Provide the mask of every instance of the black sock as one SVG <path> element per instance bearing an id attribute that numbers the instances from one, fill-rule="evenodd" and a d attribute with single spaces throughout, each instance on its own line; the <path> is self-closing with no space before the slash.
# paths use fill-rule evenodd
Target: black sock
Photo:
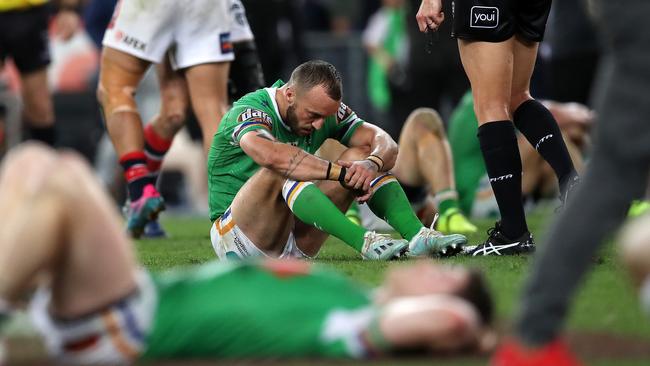
<path id="1" fill-rule="evenodd" d="M 501 227 L 504 234 L 508 237 L 514 239 L 519 237 L 528 230 L 523 207 L 521 182 L 522 166 L 514 127 L 511 121 L 494 121 L 479 126 L 477 134 L 485 163 L 488 176 L 498 204 L 501 217 Z"/>
<path id="2" fill-rule="evenodd" d="M 558 125 L 550 111 L 541 103 L 533 99 L 522 103 L 513 115 L 515 125 L 531 144 L 550 165 L 554 170 L 557 177 L 561 191 L 564 190 L 567 182 L 576 175 L 575 169 L 567 148 Z"/>
<path id="3" fill-rule="evenodd" d="M 44 127 L 37 127 L 29 126 L 27 129 L 27 135 L 28 133 L 27 139 L 36 140 L 44 143 L 50 146 L 54 147 L 56 136 L 55 125 Z"/>

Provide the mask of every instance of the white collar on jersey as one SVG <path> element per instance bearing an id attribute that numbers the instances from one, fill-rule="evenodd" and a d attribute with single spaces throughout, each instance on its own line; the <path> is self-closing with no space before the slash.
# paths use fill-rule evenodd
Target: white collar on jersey
<path id="1" fill-rule="evenodd" d="M 277 88 L 269 87 L 265 88 L 272 102 L 276 115 L 280 121 L 282 125 L 286 130 L 291 132 L 291 130 L 289 126 L 285 124 L 279 112 L 278 106 L 276 100 L 276 98 Z"/>

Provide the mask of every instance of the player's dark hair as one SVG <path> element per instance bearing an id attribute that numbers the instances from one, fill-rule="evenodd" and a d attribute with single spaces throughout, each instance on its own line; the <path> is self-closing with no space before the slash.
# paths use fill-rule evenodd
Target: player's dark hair
<path id="1" fill-rule="evenodd" d="M 312 60 L 304 63 L 295 68 L 290 77 L 289 83 L 294 85 L 297 89 L 308 90 L 319 85 L 323 86 L 328 96 L 333 100 L 341 100 L 342 94 L 342 86 L 341 77 L 339 73 L 333 65 L 327 62 L 320 60 Z"/>
<path id="2" fill-rule="evenodd" d="M 484 275 L 477 269 L 470 269 L 468 283 L 456 294 L 474 306 L 478 313 L 483 324 L 486 325 L 490 325 L 493 320 L 494 305 L 492 296 L 487 285 Z"/>

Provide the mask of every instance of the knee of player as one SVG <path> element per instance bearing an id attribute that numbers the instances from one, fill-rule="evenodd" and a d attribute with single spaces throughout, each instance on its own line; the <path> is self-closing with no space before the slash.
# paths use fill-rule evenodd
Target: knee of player
<path id="1" fill-rule="evenodd" d="M 445 131 L 442 119 L 436 110 L 429 108 L 422 108 L 414 109 L 408 117 L 404 127 L 404 134 L 408 131 L 413 131 L 415 136 L 420 136 L 427 133 L 432 133 L 439 137 L 444 138 L 445 136 Z"/>
<path id="2" fill-rule="evenodd" d="M 529 91 L 527 90 L 524 90 L 520 91 L 513 91 L 512 95 L 511 96 L 510 103 L 509 107 L 511 112 L 514 113 L 519 107 L 522 104 L 527 101 L 533 99 Z"/>
<path id="3" fill-rule="evenodd" d="M 35 170 L 31 168 L 42 169 L 51 169 L 51 162 L 56 156 L 56 151 L 41 142 L 30 141 L 24 143 L 13 149 L 11 149 L 5 158 L 3 165 L 4 166 L 3 170 L 20 170 L 24 172 L 29 172 Z"/>
<path id="4" fill-rule="evenodd" d="M 115 113 L 122 112 L 130 112 L 137 113 L 137 107 L 135 101 L 135 88 L 125 85 L 119 85 L 115 83 L 107 83 L 105 84 L 100 81 L 96 91 L 96 96 L 99 103 L 102 107 L 104 115 L 107 118 Z"/>
<path id="5" fill-rule="evenodd" d="M 165 112 L 162 120 L 166 127 L 171 130 L 176 131 L 180 130 L 185 124 L 186 118 L 187 118 L 186 114 L 184 110 L 175 110 L 173 111 L 167 111 Z"/>
<path id="6" fill-rule="evenodd" d="M 619 239 L 620 245 L 620 252 L 622 260 L 632 273 L 636 280 L 640 280 L 644 277 L 650 274 L 650 216 L 644 216 L 628 224 L 622 232 Z"/>
<path id="7" fill-rule="evenodd" d="M 348 148 L 344 151 L 339 158 L 341 160 L 362 160 L 366 158 L 371 152 L 370 146 L 357 146 Z"/>

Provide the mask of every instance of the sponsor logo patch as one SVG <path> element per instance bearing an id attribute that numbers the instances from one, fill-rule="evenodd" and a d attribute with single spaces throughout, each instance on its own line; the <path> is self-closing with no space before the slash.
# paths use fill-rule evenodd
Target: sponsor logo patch
<path id="1" fill-rule="evenodd" d="M 126 34 L 119 30 L 117 30 L 114 35 L 116 41 L 123 43 L 132 48 L 136 50 L 143 51 L 143 52 L 146 50 L 147 44 L 144 42 L 132 36 Z"/>
<path id="2" fill-rule="evenodd" d="M 224 54 L 232 53 L 233 51 L 233 45 L 230 39 L 230 32 L 225 32 L 227 33 L 220 33 L 219 37 L 221 50 L 221 53 Z"/>
<path id="3" fill-rule="evenodd" d="M 499 10 L 497 7 L 473 6 L 470 13 L 470 27 L 475 28 L 496 28 L 499 23 Z"/>
<path id="4" fill-rule="evenodd" d="M 249 121 L 262 123 L 269 126 L 272 126 L 272 120 L 270 116 L 266 113 L 262 111 L 250 108 L 248 108 L 238 116 L 238 122 L 244 122 Z"/>

